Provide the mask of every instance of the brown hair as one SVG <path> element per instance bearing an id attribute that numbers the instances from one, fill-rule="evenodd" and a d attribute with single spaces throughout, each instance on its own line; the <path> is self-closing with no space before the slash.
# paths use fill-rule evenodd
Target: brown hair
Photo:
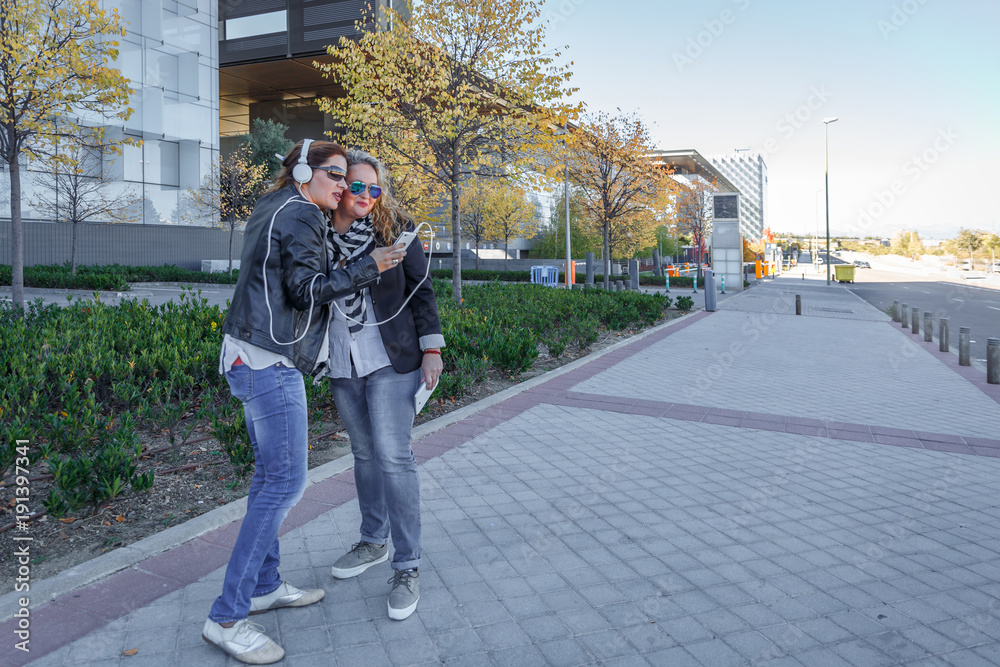
<path id="1" fill-rule="evenodd" d="M 389 245 L 397 238 L 411 219 L 402 208 L 393 195 L 391 181 L 387 169 L 383 163 L 373 156 L 363 151 L 354 149 L 347 151 L 348 170 L 354 166 L 363 164 L 371 167 L 375 170 L 377 183 L 382 189 L 382 194 L 376 199 L 371 214 L 374 225 L 374 229 L 382 245 Z"/>
<path id="2" fill-rule="evenodd" d="M 282 168 L 275 177 L 267 192 L 274 192 L 296 183 L 292 175 L 293 168 L 298 162 L 301 152 L 303 142 L 299 141 L 292 148 L 285 157 L 282 163 Z M 332 157 L 339 156 L 347 158 L 346 150 L 338 143 L 327 141 L 313 141 L 310 145 L 307 157 L 307 164 L 312 167 L 319 166 Z"/>

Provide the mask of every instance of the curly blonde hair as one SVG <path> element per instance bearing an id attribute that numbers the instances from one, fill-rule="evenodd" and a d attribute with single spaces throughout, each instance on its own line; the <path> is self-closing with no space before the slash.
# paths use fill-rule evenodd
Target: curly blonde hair
<path id="1" fill-rule="evenodd" d="M 353 166 L 362 164 L 372 167 L 376 173 L 377 184 L 382 188 L 382 194 L 376 199 L 371 214 L 377 239 L 381 245 L 388 245 L 393 242 L 412 220 L 393 195 L 391 181 L 387 169 L 383 163 L 370 154 L 360 150 L 351 149 L 347 151 L 348 171 Z"/>

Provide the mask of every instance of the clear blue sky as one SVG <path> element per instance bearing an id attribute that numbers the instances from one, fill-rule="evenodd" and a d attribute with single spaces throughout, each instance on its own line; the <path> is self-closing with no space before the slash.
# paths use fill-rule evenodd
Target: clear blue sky
<path id="1" fill-rule="evenodd" d="M 566 47 L 564 57 L 572 62 L 578 98 L 591 110 L 637 112 L 648 122 L 660 149 L 694 149 L 706 156 L 746 148 L 767 152 L 770 228 L 777 232 L 812 233 L 823 218 L 824 152 L 823 117 L 840 118 L 829 126 L 830 214 L 832 234 L 889 235 L 900 229 L 915 229 L 925 238 L 950 238 L 961 226 L 1000 232 L 1000 211 L 986 203 L 996 198 L 1000 152 L 1000 2 L 989 0 L 843 0 L 836 2 L 757 0 L 715 0 L 696 2 L 665 0 L 545 0 L 544 13 L 550 20 L 547 42 L 550 47 Z"/>

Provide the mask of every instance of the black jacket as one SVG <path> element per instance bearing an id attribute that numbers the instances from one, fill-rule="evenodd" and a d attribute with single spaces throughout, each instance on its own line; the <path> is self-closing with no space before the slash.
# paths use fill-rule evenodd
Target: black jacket
<path id="1" fill-rule="evenodd" d="M 325 238 L 328 223 L 318 207 L 301 197 L 293 185 L 260 197 L 247 223 L 238 281 L 222 330 L 235 338 L 290 358 L 299 370 L 307 374 L 312 372 L 326 334 L 329 312 L 325 304 L 376 281 L 380 277 L 375 261 L 367 256 L 345 268 L 332 270 Z M 265 272 L 267 284 L 265 301 Z"/>
<path id="2" fill-rule="evenodd" d="M 380 280 L 369 288 L 377 321 L 382 322 L 397 312 L 409 294 L 415 292 L 407 305 L 398 316 L 378 327 L 385 349 L 395 371 L 399 373 L 411 372 L 421 367 L 423 354 L 419 344 L 421 337 L 441 334 L 441 325 L 429 274 L 425 282 L 423 277 L 427 271 L 427 262 L 419 237 L 411 243 L 401 264 L 382 273 Z M 413 224 L 407 224 L 406 229 L 413 232 Z"/>

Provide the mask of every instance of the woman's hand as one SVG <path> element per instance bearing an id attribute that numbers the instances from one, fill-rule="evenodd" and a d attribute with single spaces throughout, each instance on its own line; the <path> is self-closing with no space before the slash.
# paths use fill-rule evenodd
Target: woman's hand
<path id="1" fill-rule="evenodd" d="M 404 244 L 400 243 L 389 247 L 377 248 L 373 250 L 370 256 L 375 260 L 379 271 L 383 272 L 392 268 L 398 265 L 406 255 L 405 249 L 403 251 Z"/>
<path id="2" fill-rule="evenodd" d="M 427 387 L 433 389 L 441 376 L 443 369 L 443 363 L 439 349 L 434 352 L 424 352 L 421 365 L 422 377 Z"/>

